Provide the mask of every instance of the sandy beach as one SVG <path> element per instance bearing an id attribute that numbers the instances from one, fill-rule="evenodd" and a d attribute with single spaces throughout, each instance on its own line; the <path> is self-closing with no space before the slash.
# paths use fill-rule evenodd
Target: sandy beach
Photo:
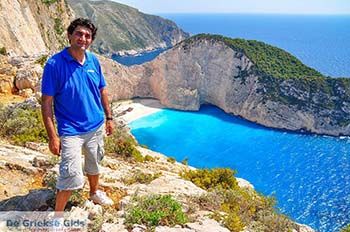
<path id="1" fill-rule="evenodd" d="M 128 124 L 129 123 L 135 120 L 140 118 L 157 112 L 164 108 L 164 107 L 158 100 L 154 99 L 135 99 L 131 100 L 127 100 L 115 102 L 113 105 L 113 112 L 116 117 L 121 120 Z"/>

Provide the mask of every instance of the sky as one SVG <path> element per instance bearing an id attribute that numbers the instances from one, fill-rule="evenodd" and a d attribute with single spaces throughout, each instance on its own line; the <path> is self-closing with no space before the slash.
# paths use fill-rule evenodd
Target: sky
<path id="1" fill-rule="evenodd" d="M 293 14 L 350 14 L 350 0 L 112 0 L 114 1 L 128 5 L 138 9 L 143 12 L 152 14 L 161 13 L 271 13 L 286 14 L 284 13 Z"/>

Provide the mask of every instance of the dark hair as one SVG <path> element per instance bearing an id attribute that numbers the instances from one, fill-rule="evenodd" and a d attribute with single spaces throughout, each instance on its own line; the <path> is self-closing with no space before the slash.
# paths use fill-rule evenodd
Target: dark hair
<path id="1" fill-rule="evenodd" d="M 92 40 L 94 40 L 96 35 L 97 29 L 97 27 L 93 24 L 91 20 L 83 18 L 78 18 L 74 20 L 70 23 L 70 24 L 67 29 L 68 34 L 72 35 L 74 31 L 78 26 L 82 26 L 87 28 L 91 30 L 92 34 Z"/>

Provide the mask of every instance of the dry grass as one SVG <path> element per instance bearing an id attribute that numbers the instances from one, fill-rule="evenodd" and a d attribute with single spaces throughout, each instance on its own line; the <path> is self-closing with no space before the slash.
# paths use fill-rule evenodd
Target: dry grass
<path id="1" fill-rule="evenodd" d="M 122 198 L 127 195 L 126 191 L 124 191 L 120 189 L 114 187 L 104 186 L 100 186 L 100 189 L 105 192 L 106 192 L 107 196 L 111 198 L 115 204 L 111 206 L 111 207 L 116 210 L 119 210 L 119 203 Z"/>
<path id="2" fill-rule="evenodd" d="M 6 105 L 13 103 L 17 103 L 22 102 L 27 98 L 18 95 L 6 94 L 0 94 L 0 102 L 5 105 Z"/>

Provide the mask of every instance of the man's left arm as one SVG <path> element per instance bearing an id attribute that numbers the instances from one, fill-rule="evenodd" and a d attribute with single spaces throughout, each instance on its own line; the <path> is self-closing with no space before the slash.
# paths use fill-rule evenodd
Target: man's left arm
<path id="1" fill-rule="evenodd" d="M 105 127 L 107 136 L 111 135 L 114 131 L 114 127 L 113 116 L 110 107 L 108 97 L 108 93 L 106 88 L 105 87 L 101 89 L 100 88 L 102 107 L 103 105 L 105 115 L 106 117 L 106 125 Z"/>

